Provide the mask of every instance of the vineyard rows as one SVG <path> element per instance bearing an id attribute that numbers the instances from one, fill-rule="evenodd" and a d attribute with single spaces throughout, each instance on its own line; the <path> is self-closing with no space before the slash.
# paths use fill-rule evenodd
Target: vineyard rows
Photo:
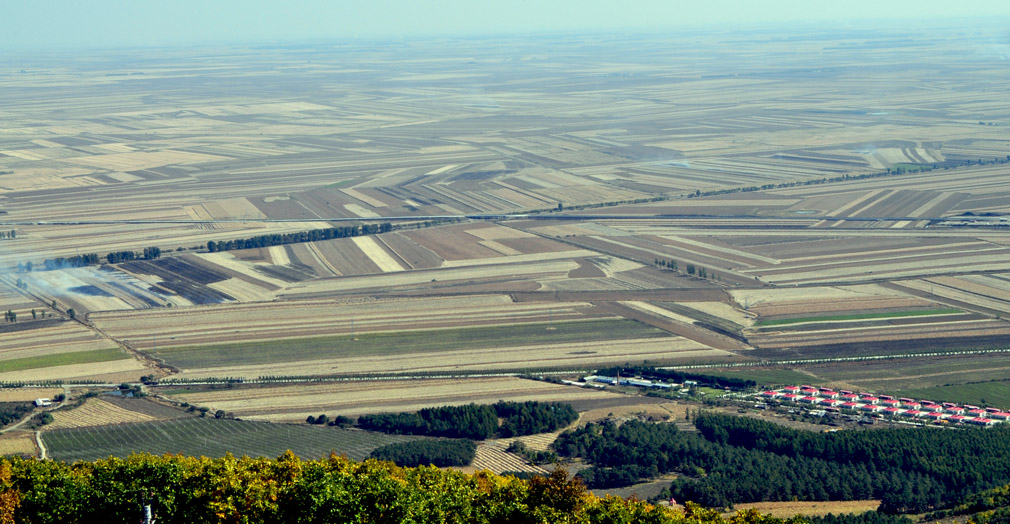
<path id="1" fill-rule="evenodd" d="M 418 438 L 328 427 L 317 427 L 222 419 L 188 418 L 184 419 L 94 427 L 58 429 L 43 431 L 42 439 L 52 458 L 65 461 L 90 460 L 112 456 L 125 457 L 132 453 L 146 452 L 154 454 L 175 453 L 198 456 L 220 457 L 229 452 L 235 455 L 276 457 L 288 449 L 306 459 L 320 458 L 334 452 L 356 460 L 364 460 L 375 447 L 395 442 L 401 442 Z"/>

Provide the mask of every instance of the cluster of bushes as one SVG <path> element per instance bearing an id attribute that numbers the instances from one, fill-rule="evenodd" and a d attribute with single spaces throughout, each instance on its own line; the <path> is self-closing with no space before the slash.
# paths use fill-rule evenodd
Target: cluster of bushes
<path id="1" fill-rule="evenodd" d="M 34 404 L 30 402 L 0 402 L 0 426 L 5 426 L 22 419 L 26 415 L 30 413 L 34 410 Z"/>
<path id="2" fill-rule="evenodd" d="M 207 246 L 208 251 L 213 252 L 232 250 L 257 248 L 289 244 L 310 242 L 365 235 L 370 235 L 392 231 L 392 225 L 388 223 L 381 224 L 370 224 L 319 229 L 292 233 L 261 235 L 249 238 L 224 241 L 208 241 Z"/>
<path id="3" fill-rule="evenodd" d="M 0 459 L 0 522 L 43 524 L 82 522 L 140 522 L 145 502 L 151 506 L 158 523 L 331 523 L 340 522 L 403 523 L 437 522 L 450 523 L 576 523 L 729 524 L 718 513 L 690 505 L 682 512 L 618 498 L 596 498 L 579 481 L 568 479 L 563 472 L 522 480 L 483 472 L 471 475 L 429 467 L 403 469 L 387 462 L 367 461 L 360 463 L 333 456 L 325 460 L 303 461 L 289 453 L 276 459 L 223 457 L 219 459 L 142 455 L 70 464 L 13 458 Z M 782 522 L 751 512 L 733 520 L 733 524 L 776 524 Z"/>
<path id="4" fill-rule="evenodd" d="M 346 428 L 351 426 L 355 423 L 352 418 L 341 415 L 337 416 L 331 420 L 326 414 L 322 414 L 317 417 L 311 415 L 307 417 L 306 421 L 308 424 L 319 425 L 338 426 L 336 427 Z"/>
<path id="5" fill-rule="evenodd" d="M 476 451 L 476 444 L 471 440 L 465 439 L 443 440 L 431 440 L 425 439 L 385 445 L 372 451 L 371 458 L 393 462 L 402 467 L 411 467 L 431 465 L 438 467 L 460 467 L 469 465 L 474 459 Z"/>
<path id="6" fill-rule="evenodd" d="M 417 412 L 375 414 L 358 417 L 358 426 L 364 429 L 395 434 L 409 434 L 482 440 L 495 436 L 508 437 L 548 432 L 566 426 L 578 418 L 578 412 L 567 403 L 544 403 L 533 401 L 521 402 L 499 402 L 492 405 L 481 405 L 447 406 L 423 409 Z M 503 420 L 499 426 L 499 418 Z"/>

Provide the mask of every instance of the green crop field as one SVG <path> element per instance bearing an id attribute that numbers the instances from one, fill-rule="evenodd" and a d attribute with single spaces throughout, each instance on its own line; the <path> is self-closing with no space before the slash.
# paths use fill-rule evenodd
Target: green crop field
<path id="1" fill-rule="evenodd" d="M 131 357 L 120 349 L 110 348 L 97 350 L 65 353 L 13 359 L 0 361 L 0 372 L 8 372 L 64 365 L 82 364 L 127 359 Z"/>
<path id="2" fill-rule="evenodd" d="M 1002 381 L 994 381 L 968 384 L 960 384 L 927 388 L 900 390 L 901 395 L 931 400 L 992 406 L 1010 410 L 1010 382 Z"/>
<path id="3" fill-rule="evenodd" d="M 790 369 L 762 369 L 740 368 L 714 368 L 710 370 L 698 370 L 702 373 L 756 381 L 760 386 L 787 385 L 792 385 L 804 383 L 808 383 L 815 380 L 811 375 Z"/>
<path id="4" fill-rule="evenodd" d="M 772 319 L 768 320 L 759 321 L 755 323 L 756 327 L 783 325 L 807 322 L 842 321 L 894 318 L 939 315 L 945 315 L 963 313 L 958 309 L 948 308 L 940 309 L 887 312 L 825 316 Z"/>
<path id="5" fill-rule="evenodd" d="M 244 365 L 264 364 L 328 358 L 379 355 L 396 355 L 469 349 L 567 343 L 590 341 L 666 337 L 671 335 L 667 332 L 632 320 L 620 319 L 605 319 L 586 321 L 543 323 L 384 333 L 362 333 L 353 338 L 349 335 L 280 340 L 263 342 L 240 343 L 160 349 L 156 355 L 172 365 L 192 369 L 225 365 L 239 362 Z"/>
<path id="6" fill-rule="evenodd" d="M 65 461 L 90 460 L 112 456 L 126 457 L 132 453 L 146 452 L 151 454 L 182 453 L 187 455 L 219 457 L 225 454 L 276 457 L 289 449 L 304 459 L 320 458 L 331 453 L 344 454 L 353 459 L 364 460 L 374 448 L 387 444 L 420 438 L 322 426 L 293 425 L 264 422 L 192 417 L 174 420 L 43 431 L 42 439 L 51 458 Z"/>

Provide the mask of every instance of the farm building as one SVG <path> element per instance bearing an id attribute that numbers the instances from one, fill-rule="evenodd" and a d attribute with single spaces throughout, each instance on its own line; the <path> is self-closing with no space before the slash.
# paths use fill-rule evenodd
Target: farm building
<path id="1" fill-rule="evenodd" d="M 802 403 L 813 404 L 817 402 L 819 398 L 812 396 L 805 396 L 798 399 L 798 402 Z"/>
<path id="2" fill-rule="evenodd" d="M 834 399 L 839 397 L 839 394 L 837 392 L 829 390 L 827 391 L 821 390 L 819 393 L 820 397 Z"/>
<path id="3" fill-rule="evenodd" d="M 872 412 L 878 412 L 883 410 L 883 407 L 875 404 L 864 404 L 857 408 L 861 411 Z"/>
<path id="4" fill-rule="evenodd" d="M 788 386 L 782 389 L 783 393 L 796 394 L 800 393 L 800 388 L 796 386 Z"/>
<path id="5" fill-rule="evenodd" d="M 943 411 L 946 413 L 954 415 L 963 415 L 965 412 L 964 408 L 957 406 L 953 406 L 951 407 L 945 407 Z"/>
<path id="6" fill-rule="evenodd" d="M 884 399 L 886 400 L 881 400 L 880 404 L 886 407 L 899 407 L 901 406 L 901 402 L 897 400 L 889 399 L 891 400 Z"/>
<path id="7" fill-rule="evenodd" d="M 915 417 L 919 416 L 924 413 L 923 412 L 916 410 L 908 410 L 901 414 L 907 417 Z"/>
<path id="8" fill-rule="evenodd" d="M 994 425 L 995 421 L 991 419 L 982 417 L 977 417 L 973 418 L 969 418 L 966 422 L 970 424 L 981 426 L 990 426 Z"/>
<path id="9" fill-rule="evenodd" d="M 935 404 L 931 404 L 927 405 L 924 404 L 921 409 L 924 411 L 935 412 L 943 412 L 943 407 L 939 405 Z"/>
<path id="10" fill-rule="evenodd" d="M 37 398 L 34 402 L 36 407 L 50 406 L 53 404 L 52 403 L 51 399 L 47 398 Z"/>
<path id="11" fill-rule="evenodd" d="M 998 412 L 990 414 L 990 417 L 997 420 L 1010 420 L 1010 413 L 1006 412 Z"/>
<path id="12" fill-rule="evenodd" d="M 882 412 L 887 415 L 894 416 L 905 412 L 905 410 L 897 407 L 885 407 Z"/>
<path id="13" fill-rule="evenodd" d="M 782 395 L 782 400 L 793 402 L 796 402 L 801 396 L 797 394 L 793 393 L 787 393 Z"/>
<path id="14" fill-rule="evenodd" d="M 846 409 L 850 409 L 854 410 L 858 409 L 863 406 L 863 404 L 859 404 L 855 402 L 843 402 L 840 406 L 841 408 Z"/>
<path id="15" fill-rule="evenodd" d="M 953 415 L 948 418 L 949 421 L 953 423 L 959 423 L 967 421 L 969 417 L 968 417 L 961 415 Z"/>
<path id="16" fill-rule="evenodd" d="M 869 404 L 874 404 L 874 405 L 879 403 L 880 399 L 877 397 L 871 395 L 869 396 L 863 396 L 860 400 L 861 402 Z"/>
<path id="17" fill-rule="evenodd" d="M 832 399 L 821 399 L 818 403 L 819 405 L 824 406 L 832 407 L 837 406 L 843 403 L 843 401 L 836 399 Z"/>
<path id="18" fill-rule="evenodd" d="M 969 409 L 966 414 L 970 416 L 977 417 L 983 417 L 989 413 L 986 410 L 977 408 L 973 408 L 975 409 Z"/>
<path id="19" fill-rule="evenodd" d="M 926 418 L 935 422 L 945 421 L 949 416 L 949 415 L 943 413 L 929 412 L 925 413 Z"/>
<path id="20" fill-rule="evenodd" d="M 902 402 L 901 406 L 907 409 L 919 409 L 923 406 L 919 403 L 914 401 L 902 401 Z"/>
<path id="21" fill-rule="evenodd" d="M 759 395 L 765 398 L 777 398 L 782 396 L 783 394 L 777 391 L 771 390 L 767 391 L 764 391 Z"/>

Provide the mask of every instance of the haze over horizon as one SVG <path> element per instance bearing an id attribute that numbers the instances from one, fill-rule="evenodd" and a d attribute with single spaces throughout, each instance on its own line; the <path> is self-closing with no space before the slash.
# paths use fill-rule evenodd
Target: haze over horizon
<path id="1" fill-rule="evenodd" d="M 667 30 L 729 30 L 787 25 L 813 25 L 855 29 L 870 21 L 900 20 L 903 27 L 954 19 L 978 19 L 989 25 L 1010 21 L 1010 3 L 986 0 L 957 5 L 948 2 L 900 0 L 884 2 L 859 0 L 842 3 L 777 0 L 756 3 L 733 0 L 686 1 L 640 0 L 627 3 L 605 0 L 562 0 L 546 2 L 514 2 L 503 0 L 472 2 L 461 0 L 428 1 L 386 0 L 371 2 L 334 2 L 310 0 L 292 2 L 223 0 L 217 1 L 183 0 L 167 3 L 129 2 L 118 0 L 95 0 L 87 3 L 45 0 L 7 4 L 5 11 L 11 23 L 0 46 L 1 51 L 155 47 L 214 44 L 282 43 L 353 40 L 391 40 L 438 37 L 588 32 L 657 32 Z"/>

